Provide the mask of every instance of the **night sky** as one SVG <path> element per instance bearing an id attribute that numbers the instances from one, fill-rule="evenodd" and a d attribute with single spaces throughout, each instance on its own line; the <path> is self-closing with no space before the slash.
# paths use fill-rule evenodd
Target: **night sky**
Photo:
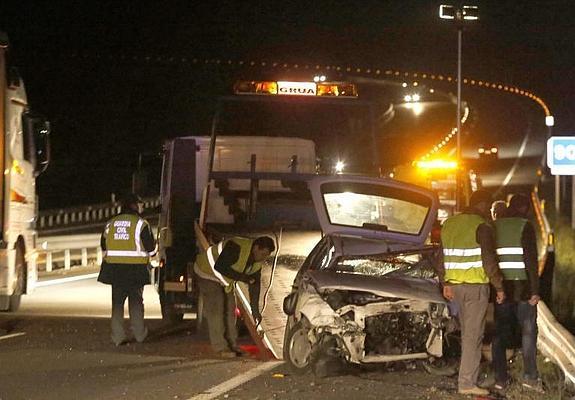
<path id="1" fill-rule="evenodd" d="M 25 80 L 31 107 L 47 116 L 53 123 L 53 162 L 48 171 L 38 179 L 41 209 L 108 200 L 110 192 L 121 193 L 129 188 L 131 174 L 142 152 L 146 166 L 156 170 L 160 162 L 156 156 L 164 139 L 179 135 L 207 134 L 215 96 L 228 93 L 233 78 L 247 73 L 242 68 L 191 64 L 191 59 L 254 60 L 272 62 L 349 65 L 365 68 L 384 68 L 456 75 L 456 31 L 451 24 L 438 18 L 438 2 L 422 0 L 290 1 L 219 1 L 141 2 L 3 0 L 0 5 L 0 28 L 9 34 L 16 61 Z M 575 133 L 575 113 L 572 105 L 575 99 L 575 13 L 572 1 L 493 1 L 471 2 L 480 6 L 480 20 L 464 32 L 464 76 L 521 86 L 539 95 L 549 104 L 556 119 L 556 134 Z"/>

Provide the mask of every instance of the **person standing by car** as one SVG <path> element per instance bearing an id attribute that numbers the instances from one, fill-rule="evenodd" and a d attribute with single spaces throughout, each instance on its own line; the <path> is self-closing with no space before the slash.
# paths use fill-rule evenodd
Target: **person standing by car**
<path id="1" fill-rule="evenodd" d="M 127 337 L 123 326 L 124 314 L 124 304 L 127 297 L 129 301 L 129 312 L 132 331 L 137 342 L 143 342 L 148 334 L 144 321 L 143 289 L 145 285 L 150 283 L 149 264 L 150 257 L 156 253 L 156 244 L 150 227 L 147 221 L 140 216 L 143 209 L 143 203 L 140 197 L 133 193 L 123 199 L 121 213 L 112 218 L 107 224 L 101 238 L 101 247 L 104 252 L 104 258 L 98 278 L 98 281 L 112 286 L 111 336 L 113 343 L 118 346 L 127 342 Z"/>
<path id="2" fill-rule="evenodd" d="M 488 222 L 490 218 L 490 208 L 492 201 L 490 193 L 482 190 L 473 193 L 470 199 L 470 206 L 460 214 L 448 218 L 442 226 L 441 239 L 443 250 L 443 268 L 439 272 L 439 277 L 443 284 L 443 293 L 445 298 L 456 303 L 461 330 L 461 342 L 462 352 L 459 371 L 458 390 L 459 394 L 486 395 L 490 392 L 477 386 L 482 344 L 490 289 L 489 282 L 495 287 L 497 302 L 502 303 L 505 298 L 502 282 L 503 278 L 497 262 L 493 229 Z"/>
<path id="3" fill-rule="evenodd" d="M 492 345 L 492 355 L 496 381 L 495 388 L 499 390 L 505 389 L 509 380 L 507 368 L 506 349 L 511 343 L 510 333 L 514 331 L 513 326 L 517 323 L 521 329 L 523 364 L 524 372 L 522 386 L 540 392 L 544 392 L 538 373 L 536 361 L 537 325 L 537 305 L 540 299 L 539 290 L 538 262 L 536 237 L 534 229 L 527 217 L 530 206 L 529 198 L 522 194 L 516 194 L 511 198 L 507 213 L 504 217 L 495 220 L 497 251 L 499 258 L 499 265 L 504 277 L 504 286 L 507 298 L 504 303 L 495 305 L 494 313 L 495 321 L 495 334 Z"/>
<path id="4" fill-rule="evenodd" d="M 503 200 L 497 200 L 492 203 L 491 210 L 491 214 L 492 218 L 494 221 L 500 218 L 504 217 L 507 210 L 507 205 L 505 201 Z"/>
<path id="5" fill-rule="evenodd" d="M 237 335 L 235 308 L 236 306 L 234 289 L 236 281 L 249 283 L 250 304 L 253 317 L 258 325 L 262 318 L 259 308 L 259 301 L 262 263 L 275 251 L 275 245 L 272 238 L 263 235 L 254 240 L 240 237 L 236 237 L 223 241 L 208 248 L 206 252 L 199 254 L 194 265 L 194 271 L 198 277 L 199 290 L 203 307 L 208 324 L 209 337 L 212 348 L 222 357 L 228 358 L 239 356 L 243 353 L 237 345 Z"/>

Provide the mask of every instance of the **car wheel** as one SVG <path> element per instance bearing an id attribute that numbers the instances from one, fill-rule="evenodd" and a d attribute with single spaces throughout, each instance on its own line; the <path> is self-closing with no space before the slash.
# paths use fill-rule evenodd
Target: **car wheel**
<path id="1" fill-rule="evenodd" d="M 291 323 L 286 324 L 286 332 L 283 351 L 284 355 L 284 359 L 288 364 L 291 370 L 297 373 L 303 373 L 309 370 L 313 363 L 313 345 L 310 341 L 308 336 L 310 329 L 310 325 L 305 317 L 294 323 L 293 318 L 290 316 Z"/>

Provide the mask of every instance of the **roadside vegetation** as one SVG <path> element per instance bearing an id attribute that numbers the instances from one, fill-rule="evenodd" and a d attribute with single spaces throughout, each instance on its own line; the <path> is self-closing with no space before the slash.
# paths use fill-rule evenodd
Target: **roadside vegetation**
<path id="1" fill-rule="evenodd" d="M 553 300 L 552 309 L 555 315 L 562 324 L 572 332 L 574 332 L 575 326 L 575 290 L 572 289 L 575 287 L 575 233 L 571 227 L 569 218 L 561 217 L 553 221 L 555 240 L 555 267 L 553 287 Z"/>

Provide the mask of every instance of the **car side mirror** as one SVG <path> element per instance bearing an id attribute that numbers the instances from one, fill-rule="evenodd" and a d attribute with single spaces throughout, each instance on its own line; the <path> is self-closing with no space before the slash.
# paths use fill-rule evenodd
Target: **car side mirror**
<path id="1" fill-rule="evenodd" d="M 49 164 L 51 156 L 50 147 L 50 134 L 51 132 L 50 123 L 42 116 L 29 111 L 22 114 L 22 118 L 25 142 L 25 146 L 24 157 L 33 165 L 35 177 L 46 171 Z"/>

